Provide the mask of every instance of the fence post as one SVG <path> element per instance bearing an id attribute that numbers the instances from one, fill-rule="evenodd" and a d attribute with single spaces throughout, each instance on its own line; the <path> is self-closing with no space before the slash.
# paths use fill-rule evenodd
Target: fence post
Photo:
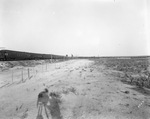
<path id="1" fill-rule="evenodd" d="M 30 71 L 28 67 L 28 78 L 30 78 Z"/>

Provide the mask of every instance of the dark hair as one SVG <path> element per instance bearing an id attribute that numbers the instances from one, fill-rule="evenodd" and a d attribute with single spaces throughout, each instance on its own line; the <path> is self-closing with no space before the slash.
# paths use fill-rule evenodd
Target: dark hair
<path id="1" fill-rule="evenodd" d="M 45 88 L 45 91 L 46 93 L 49 92 L 47 88 Z"/>
<path id="2" fill-rule="evenodd" d="M 38 98 L 42 98 L 43 96 L 43 94 L 41 92 L 38 96 Z"/>
<path id="3" fill-rule="evenodd" d="M 48 93 L 49 92 L 47 88 L 44 89 L 45 91 L 40 92 L 38 96 L 38 98 L 42 98 L 43 97 L 43 93 Z"/>

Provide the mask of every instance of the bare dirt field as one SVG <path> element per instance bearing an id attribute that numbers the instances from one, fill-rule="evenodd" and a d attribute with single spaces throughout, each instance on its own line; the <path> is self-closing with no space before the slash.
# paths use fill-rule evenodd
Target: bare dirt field
<path id="1" fill-rule="evenodd" d="M 96 60 L 80 59 L 70 60 L 62 62 L 57 63 L 49 64 L 46 70 L 38 70 L 42 66 L 38 65 L 34 66 L 35 73 L 33 70 L 32 74 L 34 74 L 31 78 L 26 80 L 25 82 L 15 83 L 4 86 L 2 85 L 5 80 L 7 80 L 7 75 L 11 76 L 12 71 L 10 67 L 5 70 L 0 72 L 0 82 L 1 86 L 0 91 L 0 119 L 36 119 L 37 114 L 38 110 L 36 106 L 38 93 L 39 94 L 44 88 L 48 88 L 49 92 L 53 91 L 58 93 L 62 97 L 59 97 L 59 107 L 60 115 L 64 119 L 150 119 L 150 90 L 147 88 L 142 88 L 135 85 L 131 85 L 127 82 L 121 80 L 127 79 L 127 78 L 124 72 L 112 69 L 110 66 L 110 68 L 102 62 Z M 44 112 L 43 113 L 44 119 L 47 118 Z M 14 80 L 17 79 L 17 74 L 16 77 L 14 75 Z M 18 70 L 16 72 L 20 69 L 17 66 Z M 51 115 L 49 114 L 51 119 Z"/>

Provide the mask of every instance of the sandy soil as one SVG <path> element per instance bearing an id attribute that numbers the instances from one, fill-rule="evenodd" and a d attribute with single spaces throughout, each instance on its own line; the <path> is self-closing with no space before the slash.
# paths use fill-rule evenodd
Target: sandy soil
<path id="1" fill-rule="evenodd" d="M 65 119 L 150 119 L 150 99 L 148 91 L 145 93 L 133 86 L 122 83 L 116 74 L 122 73 L 107 69 L 103 64 L 95 64 L 95 62 L 90 60 L 86 60 L 82 59 L 83 60 L 73 60 L 51 64 L 50 64 L 48 70 L 43 72 L 39 72 L 30 79 L 23 83 L 18 83 L 0 88 L 0 119 L 36 119 L 37 114 L 38 110 L 36 106 L 37 98 L 38 93 L 42 91 L 46 86 L 50 92 L 54 91 L 60 93 L 61 97 L 59 105 L 57 105 L 61 116 Z M 11 71 L 1 73 L 0 75 L 3 76 L 3 73 L 8 73 L 9 75 Z M 33 68 L 38 70 L 39 65 Z M 56 102 L 52 102 L 56 100 L 51 100 L 52 105 Z M 45 113 L 43 112 L 44 119 L 46 119 Z"/>

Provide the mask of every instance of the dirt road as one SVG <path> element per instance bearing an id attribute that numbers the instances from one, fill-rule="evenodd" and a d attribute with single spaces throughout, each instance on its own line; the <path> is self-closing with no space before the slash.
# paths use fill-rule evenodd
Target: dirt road
<path id="1" fill-rule="evenodd" d="M 72 60 L 64 62 L 57 63 L 55 64 L 51 64 L 49 69 L 45 72 L 40 73 L 23 83 L 18 84 L 6 87 L 0 89 L 0 119 L 35 119 L 37 115 L 37 110 L 36 105 L 37 97 L 38 93 L 46 87 L 48 88 L 50 92 L 53 91 L 58 92 L 61 96 L 60 110 L 61 116 L 65 119 L 150 119 L 150 99 L 149 95 L 143 94 L 135 90 L 136 87 L 125 84 L 123 84 L 120 80 L 115 74 L 119 73 L 106 68 L 104 65 L 95 63 L 95 61 L 90 60 L 86 60 Z M 44 112 L 43 114 L 44 119 L 46 119 Z"/>

